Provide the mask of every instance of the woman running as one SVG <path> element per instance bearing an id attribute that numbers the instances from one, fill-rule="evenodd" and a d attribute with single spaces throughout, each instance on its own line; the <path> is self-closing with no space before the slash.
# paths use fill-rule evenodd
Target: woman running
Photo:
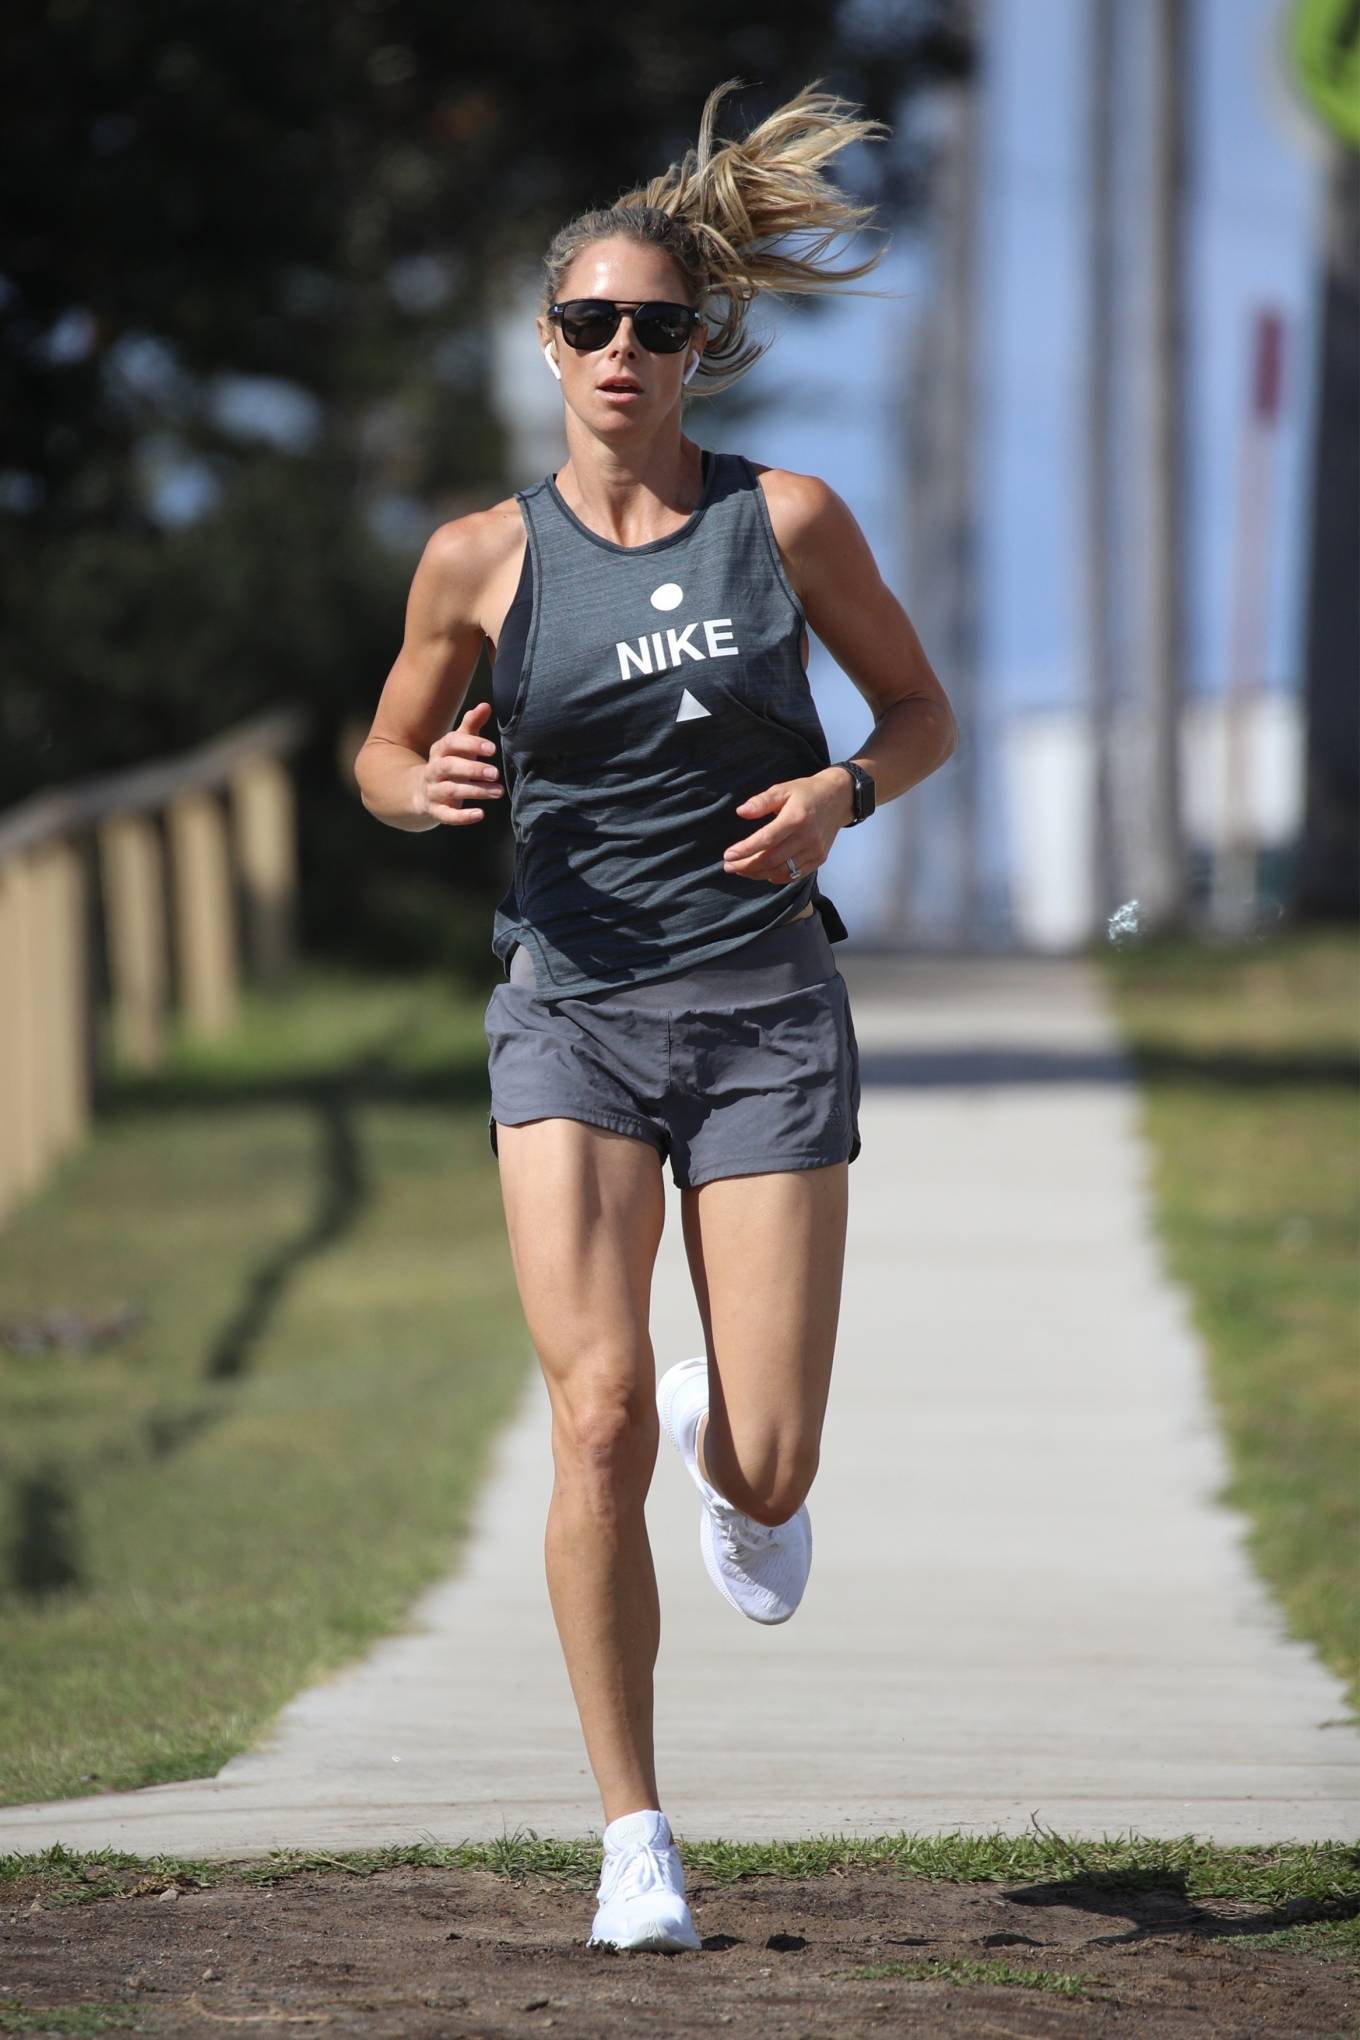
<path id="1" fill-rule="evenodd" d="M 702 449 L 682 428 L 682 393 L 728 387 L 762 352 L 746 321 L 758 293 L 820 293 L 866 273 L 878 258 L 832 267 L 827 250 L 870 218 L 821 174 L 836 151 L 884 130 L 838 97 L 808 87 L 739 141 L 714 144 L 715 113 L 732 80 L 707 99 L 695 149 L 648 185 L 567 225 L 549 247 L 539 341 L 562 392 L 568 460 L 555 476 L 434 532 L 414 573 L 404 638 L 355 772 L 369 811 L 399 828 L 474 827 L 509 792 L 515 876 L 495 915 L 491 944 L 506 973 L 487 1000 L 491 1116 L 514 1275 L 551 1401 L 555 1479 L 544 1540 L 550 1600 L 604 1813 L 604 1859 L 590 1941 L 619 1948 L 697 1949 L 679 1855 L 659 1799 L 653 1747 L 653 1684 L 660 1610 L 643 1509 L 663 1428 L 699 1490 L 701 1555 L 718 1593 L 750 1620 L 780 1624 L 798 1608 L 812 1561 L 807 1495 L 817 1468 L 841 1296 L 850 1164 L 859 1152 L 859 1061 L 847 992 L 830 946 L 848 932 L 816 878 L 838 834 L 939 768 L 958 742 L 951 706 L 849 510 L 821 480 Z M 682 1228 L 707 1349 L 655 1378 L 649 1291 L 665 1216 L 664 1161 L 682 1194 Z M 870 705 L 875 726 L 854 758 L 833 763 L 805 674 L 809 625 Z M 493 698 L 458 714 L 484 641 L 494 647 Z M 486 728 L 493 706 L 503 748 L 503 788 Z"/>

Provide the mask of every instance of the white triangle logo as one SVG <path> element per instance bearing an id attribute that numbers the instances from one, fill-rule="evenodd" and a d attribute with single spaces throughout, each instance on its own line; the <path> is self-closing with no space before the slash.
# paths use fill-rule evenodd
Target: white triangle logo
<path id="1" fill-rule="evenodd" d="M 681 704 L 676 717 L 676 721 L 708 716 L 710 712 L 686 687 L 682 692 Z"/>

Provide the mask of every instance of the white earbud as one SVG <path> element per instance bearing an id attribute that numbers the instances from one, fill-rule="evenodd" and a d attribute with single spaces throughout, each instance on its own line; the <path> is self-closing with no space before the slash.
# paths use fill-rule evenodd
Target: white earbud
<path id="1" fill-rule="evenodd" d="M 682 376 L 682 382 L 688 383 L 698 369 L 700 356 L 697 350 L 692 350 L 686 367 Z"/>

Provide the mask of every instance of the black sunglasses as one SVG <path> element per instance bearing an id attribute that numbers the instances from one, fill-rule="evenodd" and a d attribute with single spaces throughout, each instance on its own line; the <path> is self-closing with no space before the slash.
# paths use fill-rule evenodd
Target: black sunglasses
<path id="1" fill-rule="evenodd" d="M 617 302 L 603 299 L 585 298 L 551 304 L 547 318 L 558 324 L 563 338 L 574 351 L 596 352 L 612 340 L 625 313 L 632 313 L 634 334 L 644 350 L 662 354 L 679 353 L 685 346 L 702 316 L 694 307 L 665 301 Z"/>

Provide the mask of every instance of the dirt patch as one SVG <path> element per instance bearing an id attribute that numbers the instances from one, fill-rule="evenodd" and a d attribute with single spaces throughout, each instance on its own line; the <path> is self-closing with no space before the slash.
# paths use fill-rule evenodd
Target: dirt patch
<path id="1" fill-rule="evenodd" d="M 0 2030 L 34 2031 L 33 2014 L 55 2007 L 83 2008 L 50 2031 L 192 2035 L 315 2030 L 342 2040 L 491 2040 L 540 2033 L 565 2036 L 726 2033 L 762 2040 L 848 2040 L 848 2036 L 904 2033 L 1017 2040 L 1118 2035 L 1162 2040 L 1354 2035 L 1360 1986 L 1350 1961 L 1299 1950 L 1241 1946 L 1241 1936 L 1280 1929 L 1281 1916 L 1239 1900 L 1194 1901 L 1168 1883 L 1088 1879 L 965 1885 L 864 1870 L 798 1880 L 760 1877 L 727 1884 L 689 1872 L 689 1895 L 703 1951 L 666 1956 L 587 1948 L 594 1884 L 535 1875 L 513 1880 L 482 1870 L 398 1867 L 366 1876 L 307 1870 L 267 1884 L 200 1885 L 129 1870 L 97 1873 L 117 1895 L 65 1904 L 52 1877 L 21 1878 L 1 1893 Z M 956 1964 L 950 1975 L 912 1976 L 903 1966 Z M 978 1963 L 1005 1965 L 1013 1974 L 975 1979 Z"/>

